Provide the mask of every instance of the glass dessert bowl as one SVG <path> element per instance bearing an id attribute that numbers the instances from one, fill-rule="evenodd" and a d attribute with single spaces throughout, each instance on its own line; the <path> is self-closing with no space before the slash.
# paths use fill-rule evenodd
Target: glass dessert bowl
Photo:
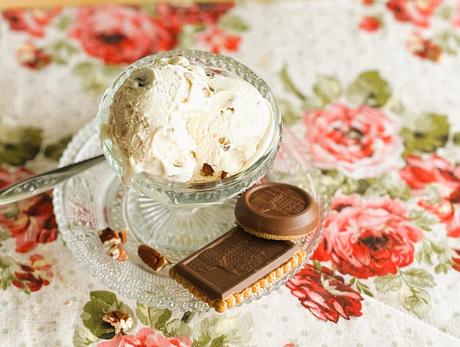
<path id="1" fill-rule="evenodd" d="M 161 251 L 173 261 L 177 261 L 213 240 L 232 227 L 234 223 L 234 197 L 257 182 L 266 175 L 276 157 L 281 137 L 281 116 L 275 99 L 266 83 L 247 67 L 231 58 L 195 50 L 177 50 L 157 54 L 143 58 L 127 68 L 106 91 L 101 102 L 97 119 L 99 133 L 104 134 L 109 126 L 111 105 L 115 94 L 134 70 L 144 67 L 161 58 L 169 58 L 180 56 L 187 58 L 192 63 L 202 67 L 209 73 L 226 75 L 241 79 L 251 84 L 269 102 L 273 116 L 273 131 L 265 149 L 252 164 L 238 173 L 219 180 L 204 182 L 178 182 L 162 177 L 152 176 L 144 172 L 134 173 L 126 176 L 126 167 L 116 145 L 109 136 L 102 136 L 102 150 L 112 169 L 126 184 L 127 190 L 124 196 L 123 209 L 123 218 L 131 236 L 136 238 L 138 242 L 147 244 Z"/>

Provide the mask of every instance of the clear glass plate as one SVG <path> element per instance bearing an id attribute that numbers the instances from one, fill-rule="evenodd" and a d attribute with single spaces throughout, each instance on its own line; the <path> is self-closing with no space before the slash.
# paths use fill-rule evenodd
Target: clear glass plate
<path id="1" fill-rule="evenodd" d="M 115 229 L 126 229 L 123 203 L 127 190 L 106 161 L 65 182 L 54 190 L 54 208 L 60 231 L 65 242 L 74 255 L 92 275 L 118 293 L 134 300 L 153 306 L 165 308 L 198 311 L 210 310 L 208 306 L 194 297 L 185 289 L 167 276 L 168 268 L 157 274 L 144 265 L 136 254 L 140 241 L 128 233 L 127 251 L 130 258 L 125 262 L 119 262 L 106 255 L 98 236 L 98 231 L 108 226 Z M 307 238 L 298 241 L 299 245 L 307 251 L 307 260 L 311 256 L 319 240 L 323 230 L 323 223 L 327 209 L 327 202 L 325 196 L 320 190 L 319 173 L 310 166 L 308 158 L 302 151 L 294 136 L 288 131 L 283 134 L 284 138 L 273 167 L 266 178 L 270 180 L 295 184 L 304 188 L 318 201 L 320 208 L 320 223 L 316 230 Z M 95 122 L 89 124 L 77 134 L 67 148 L 59 164 L 62 166 L 101 154 L 100 143 L 96 130 Z M 270 293 L 288 280 L 301 268 L 303 264 L 254 295 L 244 300 L 243 305 Z"/>

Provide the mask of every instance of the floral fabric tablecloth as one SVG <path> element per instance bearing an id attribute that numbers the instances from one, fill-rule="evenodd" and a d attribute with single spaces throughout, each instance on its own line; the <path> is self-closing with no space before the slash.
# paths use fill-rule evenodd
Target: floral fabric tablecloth
<path id="1" fill-rule="evenodd" d="M 284 287 L 254 303 L 236 308 L 225 314 L 177 312 L 136 303 L 113 292 L 88 274 L 83 265 L 76 262 L 58 234 L 50 193 L 0 208 L 0 346 L 373 346 L 460 346 L 460 2 L 439 0 L 337 1 L 266 1 L 174 6 L 166 3 L 137 6 L 106 5 L 72 8 L 57 8 L 3 11 L 0 26 L 0 187 L 55 166 L 69 138 L 95 116 L 101 92 L 122 68 L 145 55 L 178 47 L 195 47 L 234 56 L 263 76 L 278 97 L 285 123 L 297 136 L 296 149 L 307 152 L 322 173 L 322 184 L 332 200 L 324 237 L 309 264 Z M 122 314 L 109 321 L 106 315 L 114 311 Z"/>

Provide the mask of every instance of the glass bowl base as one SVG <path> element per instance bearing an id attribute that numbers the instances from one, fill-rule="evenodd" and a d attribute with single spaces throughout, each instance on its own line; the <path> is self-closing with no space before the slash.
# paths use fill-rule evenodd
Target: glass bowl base
<path id="1" fill-rule="evenodd" d="M 140 243 L 149 245 L 162 253 L 173 262 L 177 262 L 218 237 L 230 229 L 235 224 L 234 211 L 235 200 L 231 199 L 220 204 L 206 205 L 199 205 L 199 207 L 193 207 L 166 205 L 160 203 L 133 190 L 129 189 L 125 195 L 123 205 L 123 218 L 129 233 L 133 237 Z"/>

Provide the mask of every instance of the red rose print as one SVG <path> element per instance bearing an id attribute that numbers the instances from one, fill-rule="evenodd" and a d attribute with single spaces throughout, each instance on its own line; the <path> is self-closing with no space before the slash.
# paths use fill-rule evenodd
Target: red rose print
<path id="1" fill-rule="evenodd" d="M 34 292 L 39 290 L 42 286 L 46 286 L 50 283 L 49 281 L 53 276 L 51 269 L 51 265 L 42 255 L 34 254 L 29 257 L 29 261 L 30 265 L 19 264 L 21 271 L 14 272 L 13 277 L 12 284 L 16 287 L 22 289 L 27 292 Z"/>
<path id="2" fill-rule="evenodd" d="M 424 27 L 429 27 L 430 24 L 429 21 L 435 10 L 442 4 L 442 0 L 389 0 L 386 5 L 388 9 L 392 12 L 396 20 L 403 22 L 411 22 L 417 26 Z"/>
<path id="3" fill-rule="evenodd" d="M 362 4 L 366 6 L 368 6 L 373 5 L 374 1 L 375 0 L 361 0 Z"/>
<path id="4" fill-rule="evenodd" d="M 8 22 L 10 26 L 11 30 L 18 31 L 24 31 L 35 37 L 44 37 L 45 29 L 48 24 L 55 16 L 59 14 L 60 10 L 59 8 L 53 8 L 48 10 L 38 9 L 13 9 L 7 10 L 3 12 L 3 16 Z"/>
<path id="5" fill-rule="evenodd" d="M 0 167 L 0 189 L 2 189 L 8 186 L 17 181 L 22 180 L 33 175 L 34 173 L 26 168 L 22 167 L 19 167 L 12 171 L 7 170 Z"/>
<path id="6" fill-rule="evenodd" d="M 381 25 L 381 21 L 376 17 L 372 16 L 364 16 L 361 20 L 359 24 L 359 27 L 363 30 L 370 32 L 374 32 L 378 30 L 379 29 Z"/>
<path id="7" fill-rule="evenodd" d="M 97 347 L 168 347 L 191 347 L 192 345 L 191 341 L 187 338 L 183 337 L 175 338 L 177 337 L 168 338 L 164 337 L 161 333 L 150 328 L 145 327 L 139 330 L 136 335 L 116 335 L 113 339 L 106 341 L 101 342 L 97 344 Z"/>
<path id="8" fill-rule="evenodd" d="M 460 201 L 460 166 L 455 166 L 444 158 L 436 154 L 432 154 L 429 156 L 421 157 L 417 155 L 410 155 L 406 157 L 406 165 L 400 172 L 401 177 L 413 190 L 420 190 L 431 184 L 435 184 L 441 195 L 441 200 L 432 202 L 425 199 L 418 200 L 418 205 L 437 216 L 440 221 L 446 224 L 448 237 L 460 237 L 460 210 L 457 205 Z"/>
<path id="9" fill-rule="evenodd" d="M 452 200 L 456 200 L 456 194 L 457 188 L 460 188 L 460 167 L 456 167 L 454 166 L 444 158 L 436 154 L 432 154 L 429 156 L 423 158 L 417 155 L 410 154 L 406 158 L 406 165 L 400 172 L 401 177 L 412 189 L 421 189 L 426 187 L 427 185 L 437 183 L 441 184 L 445 190 L 445 196 Z"/>
<path id="10" fill-rule="evenodd" d="M 459 272 L 460 272 L 460 249 L 454 249 L 454 251 L 456 255 L 451 258 L 452 263 L 451 265 L 453 269 Z"/>
<path id="11" fill-rule="evenodd" d="M 16 251 L 22 253 L 28 252 L 34 249 L 40 243 L 47 243 L 56 240 L 57 236 L 57 225 L 55 219 L 50 193 L 44 193 L 26 200 L 0 207 L 0 226 L 10 231 L 16 242 Z M 5 187 L 17 179 L 22 179 L 30 175 L 29 171 L 19 168 L 9 176 L 6 170 L 0 169 L 0 188 Z"/>
<path id="12" fill-rule="evenodd" d="M 418 205 L 437 216 L 441 222 L 447 222 L 451 221 L 454 215 L 454 207 L 451 202 L 447 200 L 443 200 L 440 202 L 432 202 L 428 200 L 418 200 Z"/>
<path id="13" fill-rule="evenodd" d="M 211 26 L 203 32 L 197 35 L 197 41 L 204 43 L 208 47 L 211 52 L 215 53 L 219 53 L 225 50 L 230 52 L 237 51 L 239 47 L 242 38 L 236 35 L 230 34 L 224 31 L 217 26 Z"/>
<path id="14" fill-rule="evenodd" d="M 172 38 L 164 26 L 153 20 L 144 12 L 133 7 L 117 5 L 96 5 L 79 8 L 76 17 L 74 26 L 70 29 L 70 36 L 80 41 L 83 48 L 89 55 L 100 59 L 107 63 L 117 64 L 122 63 L 131 63 L 144 56 L 162 50 L 172 49 L 176 38 Z"/>
<path id="15" fill-rule="evenodd" d="M 447 234 L 448 237 L 456 238 L 460 237 L 460 206 L 455 206 L 454 204 L 453 208 L 454 208 L 453 216 L 448 220 L 440 220 L 446 224 Z"/>
<path id="16" fill-rule="evenodd" d="M 19 63 L 24 66 L 33 69 L 39 69 L 44 67 L 51 62 L 51 56 L 42 49 L 35 46 L 32 42 L 28 41 L 23 44 L 17 51 L 17 55 Z"/>
<path id="17" fill-rule="evenodd" d="M 402 143 L 398 133 L 398 128 L 394 121 L 379 110 L 366 106 L 351 108 L 339 103 L 329 105 L 326 109 L 307 112 L 305 116 L 306 131 L 306 146 L 312 157 L 315 165 L 324 169 L 337 169 L 349 176 L 356 178 L 363 178 L 377 176 L 390 169 L 399 166 L 399 158 L 402 151 Z"/>
<path id="18" fill-rule="evenodd" d="M 220 2 L 218 3 L 195 3 L 188 6 L 176 6 L 166 3 L 159 4 L 156 8 L 156 13 L 159 18 L 167 18 L 182 24 L 213 24 L 217 22 L 219 18 L 234 6 L 234 2 Z"/>
<path id="19" fill-rule="evenodd" d="M 351 317 L 357 317 L 362 315 L 362 306 L 361 302 L 363 299 L 358 292 L 346 284 L 341 276 L 335 276 L 330 269 L 323 267 L 320 272 L 311 265 L 307 265 L 290 280 L 286 284 L 292 294 L 298 298 L 303 306 L 307 308 L 315 317 L 323 321 L 328 321 L 337 322 L 340 317 L 348 320 Z"/>
<path id="20" fill-rule="evenodd" d="M 406 266 L 412 263 L 414 258 L 414 243 L 422 239 L 422 231 L 411 223 L 404 208 L 400 202 L 386 198 L 379 198 L 367 201 L 357 195 L 346 196 L 334 198 L 331 207 L 331 212 L 325 222 L 325 235 L 313 258 L 322 261 L 330 261 L 341 273 L 348 274 L 360 278 L 367 278 L 375 276 L 383 276 L 397 273 L 398 269 Z"/>
<path id="21" fill-rule="evenodd" d="M 442 51 L 441 47 L 430 40 L 423 38 L 419 33 L 413 33 L 407 41 L 407 45 L 408 49 L 412 54 L 421 58 L 429 60 L 435 62 L 439 61 Z"/>

